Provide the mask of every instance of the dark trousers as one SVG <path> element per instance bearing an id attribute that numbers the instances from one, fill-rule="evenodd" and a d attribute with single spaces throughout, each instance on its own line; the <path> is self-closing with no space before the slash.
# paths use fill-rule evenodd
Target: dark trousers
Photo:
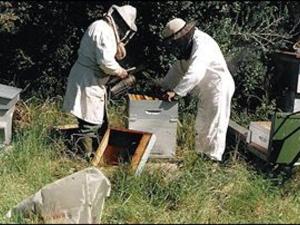
<path id="1" fill-rule="evenodd" d="M 78 146 L 77 146 L 81 151 L 83 153 L 87 156 L 90 156 L 98 147 L 100 143 L 102 137 L 107 128 L 107 119 L 106 121 L 105 119 L 103 124 L 92 124 L 85 121 L 81 119 L 77 118 L 78 122 L 79 129 Z"/>

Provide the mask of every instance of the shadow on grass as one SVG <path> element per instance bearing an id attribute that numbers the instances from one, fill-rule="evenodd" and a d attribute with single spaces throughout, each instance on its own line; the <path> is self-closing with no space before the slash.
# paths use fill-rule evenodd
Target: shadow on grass
<path id="1" fill-rule="evenodd" d="M 294 166 L 290 165 L 283 165 L 272 163 L 260 158 L 248 150 L 246 145 L 244 142 L 240 142 L 238 148 L 236 143 L 231 136 L 227 136 L 227 148 L 224 157 L 225 164 L 230 161 L 240 160 L 244 160 L 248 164 L 250 169 L 254 170 L 257 174 L 261 175 L 266 179 L 271 180 L 274 185 L 282 186 L 293 177 L 294 171 Z"/>

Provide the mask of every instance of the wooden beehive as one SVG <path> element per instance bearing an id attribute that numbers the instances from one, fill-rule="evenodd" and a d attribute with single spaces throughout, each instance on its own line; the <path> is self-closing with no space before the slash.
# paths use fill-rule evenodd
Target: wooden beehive
<path id="1" fill-rule="evenodd" d="M 249 131 L 247 139 L 248 143 L 254 143 L 257 145 L 261 146 L 260 150 L 263 150 L 266 154 L 268 150 L 270 136 L 271 128 L 271 121 L 253 121 L 255 122 L 251 122 L 249 126 Z"/>
<path id="2" fill-rule="evenodd" d="M 137 175 L 141 172 L 145 164 L 148 159 L 153 146 L 157 138 L 152 133 L 139 131 L 131 130 L 124 128 L 108 128 L 105 133 L 98 148 L 92 161 L 93 166 L 102 166 L 102 167 L 123 165 L 125 164 L 129 165 L 130 169 Z"/>

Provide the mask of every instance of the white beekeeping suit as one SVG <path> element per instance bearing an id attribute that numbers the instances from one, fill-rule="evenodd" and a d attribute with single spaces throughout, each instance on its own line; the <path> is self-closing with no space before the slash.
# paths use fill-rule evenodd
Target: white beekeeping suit
<path id="1" fill-rule="evenodd" d="M 173 90 L 178 96 L 184 96 L 188 93 L 198 97 L 198 109 L 195 127 L 196 132 L 195 145 L 195 151 L 204 153 L 214 160 L 221 161 L 225 150 L 226 138 L 230 115 L 231 103 L 231 99 L 235 89 L 235 85 L 232 77 L 227 67 L 225 60 L 217 43 L 207 34 L 195 28 L 192 38 L 192 45 L 190 57 L 186 60 L 177 60 L 173 66 L 169 70 L 167 74 L 161 82 L 161 87 L 167 90 Z M 183 25 L 178 30 L 180 31 L 186 24 L 182 19 L 173 19 L 173 25 L 178 22 Z M 172 21 L 170 21 L 169 26 L 172 25 Z M 166 29 L 169 28 L 167 23 Z"/>
<path id="2" fill-rule="evenodd" d="M 106 89 L 104 85 L 108 81 L 109 77 L 108 75 L 114 75 L 118 76 L 124 72 L 124 69 L 120 66 L 115 57 L 117 52 L 117 48 L 120 41 L 120 37 L 116 30 L 114 21 L 110 15 L 111 24 L 104 20 L 98 20 L 94 22 L 89 26 L 81 40 L 80 47 L 78 51 L 78 58 L 71 70 L 68 78 L 68 82 L 63 107 L 64 111 L 69 112 L 78 118 L 92 124 L 102 124 L 105 111 L 105 105 Z M 136 32 L 137 29 L 135 24 L 136 14 L 136 9 L 133 7 L 128 5 L 120 7 L 113 5 L 109 11 L 110 12 L 116 10 L 121 16 L 132 31 Z"/>

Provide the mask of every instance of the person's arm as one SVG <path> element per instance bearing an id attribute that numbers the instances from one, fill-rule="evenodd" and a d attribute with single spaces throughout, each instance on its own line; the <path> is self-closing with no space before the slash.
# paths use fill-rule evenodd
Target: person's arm
<path id="1" fill-rule="evenodd" d="M 115 38 L 112 34 L 112 33 L 105 30 L 100 33 L 102 34 L 95 35 L 96 45 L 96 50 L 95 48 L 96 54 L 97 62 L 100 67 L 106 74 L 119 76 L 122 78 L 127 76 L 128 75 L 126 70 L 120 66 L 120 64 L 116 61 L 115 57 L 116 51 L 116 43 Z"/>
<path id="2" fill-rule="evenodd" d="M 205 58 L 201 56 L 199 51 L 196 51 L 193 55 L 191 59 L 191 64 L 179 83 L 173 90 L 177 95 L 182 96 L 186 96 L 202 79 L 205 75 L 207 68 L 207 64 Z"/>
<path id="3" fill-rule="evenodd" d="M 161 79 L 158 83 L 161 88 L 165 90 L 171 90 L 175 88 L 177 86 L 181 79 L 184 73 L 181 67 L 180 62 L 178 59 L 170 68 L 167 73 L 165 77 Z"/>

